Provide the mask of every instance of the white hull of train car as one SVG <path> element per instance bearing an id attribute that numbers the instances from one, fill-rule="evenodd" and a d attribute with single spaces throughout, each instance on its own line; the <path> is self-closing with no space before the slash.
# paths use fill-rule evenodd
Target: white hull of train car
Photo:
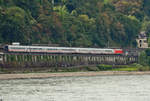
<path id="1" fill-rule="evenodd" d="M 20 46 L 11 45 L 7 45 L 7 49 L 5 49 L 9 52 L 24 52 L 39 53 L 68 53 L 68 54 L 70 53 L 75 54 L 73 53 L 78 54 L 120 54 L 122 53 L 122 49 L 109 49 L 93 48 L 79 48 L 63 47 L 55 47 L 39 46 L 24 46 L 18 45 Z"/>

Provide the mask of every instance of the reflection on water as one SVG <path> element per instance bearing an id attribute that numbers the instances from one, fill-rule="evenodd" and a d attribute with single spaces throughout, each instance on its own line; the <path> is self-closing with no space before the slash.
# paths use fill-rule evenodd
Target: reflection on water
<path id="1" fill-rule="evenodd" d="M 125 76 L 104 76 L 84 77 L 56 77 L 45 79 L 32 79 L 12 80 L 1 80 L 0 83 L 0 101 L 11 101 L 150 101 L 150 75 L 127 75 L 129 76 L 123 75 Z"/>

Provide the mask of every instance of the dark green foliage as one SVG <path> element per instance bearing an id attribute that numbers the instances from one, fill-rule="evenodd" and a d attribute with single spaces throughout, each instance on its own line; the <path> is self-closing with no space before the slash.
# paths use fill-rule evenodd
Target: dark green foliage
<path id="1" fill-rule="evenodd" d="M 145 51 L 143 51 L 142 53 L 141 51 L 138 61 L 139 59 L 139 64 L 143 65 L 147 65 L 148 64 L 147 60 L 147 56 Z"/>
<path id="2" fill-rule="evenodd" d="M 149 70 L 150 70 L 150 49 L 146 49 L 145 51 L 141 52 L 140 56 L 139 57 L 139 64 L 141 64 L 142 66 L 138 69 L 142 71 Z"/>
<path id="3" fill-rule="evenodd" d="M 148 0 L 144 0 L 143 7 L 144 5 L 144 10 L 147 15 L 150 16 L 150 8 L 149 4 L 150 6 L 150 1 Z"/>
<path id="4" fill-rule="evenodd" d="M 10 43 L 16 41 L 25 44 L 39 43 L 44 44 L 58 44 L 61 46 L 89 47 L 105 47 L 110 46 L 114 47 L 115 46 L 122 47 L 135 46 L 135 39 L 141 28 L 141 24 L 145 16 L 149 16 L 149 11 L 150 7 L 147 5 L 149 4 L 148 0 L 132 0 L 128 2 L 128 0 L 53 0 L 37 0 L 0 0 L 0 43 Z"/>
<path id="5" fill-rule="evenodd" d="M 150 56 L 150 49 L 146 49 L 145 51 L 147 56 Z"/>
<path id="6" fill-rule="evenodd" d="M 100 68 L 98 69 L 102 71 L 111 70 L 114 68 L 116 68 L 110 65 L 103 65 L 103 64 L 96 67 Z"/>

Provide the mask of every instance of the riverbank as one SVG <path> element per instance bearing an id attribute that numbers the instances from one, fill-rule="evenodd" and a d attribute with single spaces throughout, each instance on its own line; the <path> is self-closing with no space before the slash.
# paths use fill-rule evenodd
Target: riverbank
<path id="1" fill-rule="evenodd" d="M 18 74 L 0 74 L 0 80 L 4 80 L 15 79 L 38 79 L 43 78 L 58 77 L 68 77 L 77 76 L 75 77 L 82 76 L 98 76 L 113 75 L 150 75 L 150 71 L 141 72 L 137 71 L 127 72 L 129 71 L 102 71 L 98 72 L 69 72 L 53 73 L 34 73 Z"/>
<path id="2" fill-rule="evenodd" d="M 19 74 L 24 73 L 52 73 L 57 72 L 55 73 L 64 72 L 90 72 L 95 71 L 93 72 L 108 71 L 129 71 L 127 72 L 131 71 L 129 72 L 134 71 L 150 71 L 150 67 L 146 66 L 143 66 L 139 64 L 123 65 L 107 65 L 101 64 L 99 65 L 91 65 L 83 66 L 67 67 L 25 67 L 27 68 L 19 67 L 13 67 L 9 68 L 5 67 L 1 68 L 0 66 L 0 74 L 17 74 L 21 73 Z"/>

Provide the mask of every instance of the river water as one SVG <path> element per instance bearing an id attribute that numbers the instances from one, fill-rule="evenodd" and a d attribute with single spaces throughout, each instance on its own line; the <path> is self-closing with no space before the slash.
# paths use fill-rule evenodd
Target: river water
<path id="1" fill-rule="evenodd" d="M 55 77 L 43 79 L 27 79 L 7 80 L 0 80 L 0 101 L 150 101 L 150 75 L 123 75 L 117 76 L 119 75 L 116 75 L 112 76 L 103 76 L 83 77 Z"/>

